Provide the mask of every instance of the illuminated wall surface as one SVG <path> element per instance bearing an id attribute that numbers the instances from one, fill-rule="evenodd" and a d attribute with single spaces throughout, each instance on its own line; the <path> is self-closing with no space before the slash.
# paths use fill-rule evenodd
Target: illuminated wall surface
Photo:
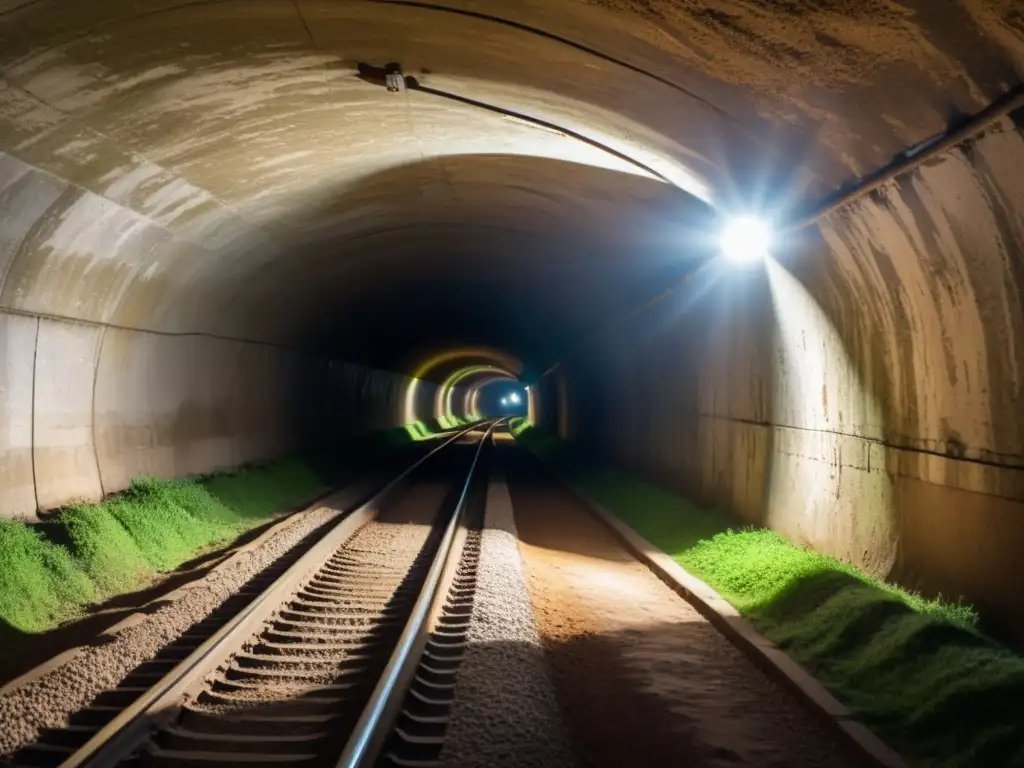
<path id="1" fill-rule="evenodd" d="M 1008 118 L 982 137 L 832 215 L 783 260 L 742 276 L 712 269 L 641 316 L 581 350 L 547 378 L 545 401 L 559 401 L 559 391 L 588 389 L 588 401 L 570 397 L 560 430 L 705 503 L 732 510 L 750 522 L 769 524 L 794 540 L 904 582 L 949 595 L 963 594 L 1019 623 L 1024 607 L 1015 577 L 1024 534 L 1024 426 L 1021 414 L 1024 312 L 1019 281 L 1024 255 L 1024 134 Z"/>
<path id="2" fill-rule="evenodd" d="M 1014 1 L 970 0 L 931 14 L 923 0 L 857 4 L 730 2 L 720 13 L 673 0 L 633 3 L 540 0 L 393 4 L 366 0 L 179 3 L 163 0 L 0 2 L 0 515 L 20 517 L 122 488 L 134 474 L 177 475 L 228 467 L 404 423 L 417 435 L 476 416 L 480 389 L 497 376 L 528 383 L 531 419 L 709 504 L 776 528 L 798 541 L 928 590 L 966 596 L 1024 628 L 1024 606 L 1014 576 L 1024 535 L 1024 114 L 1010 110 L 980 133 L 779 241 L 766 264 L 727 266 L 714 259 L 718 215 L 754 209 L 784 225 L 1016 88 L 1024 71 L 1024 39 Z M 682 288 L 623 323 L 607 323 L 687 274 Z M 402 64 L 410 89 L 389 93 L 381 73 L 389 61 Z"/>

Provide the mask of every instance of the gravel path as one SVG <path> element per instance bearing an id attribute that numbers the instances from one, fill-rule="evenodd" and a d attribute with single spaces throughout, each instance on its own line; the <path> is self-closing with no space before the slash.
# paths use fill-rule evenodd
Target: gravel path
<path id="1" fill-rule="evenodd" d="M 317 528 L 334 520 L 366 491 L 365 484 L 359 484 L 331 496 L 315 509 L 295 515 L 271 536 L 260 544 L 229 559 L 201 579 L 176 592 L 174 601 L 164 605 L 141 621 L 118 632 L 105 644 L 90 647 L 49 673 L 5 693 L 0 699 L 0 756 L 8 755 L 35 740 L 42 729 L 63 727 L 69 715 L 86 706 L 104 691 L 114 688 L 140 664 L 151 658 L 164 646 L 206 617 L 252 577 Z"/>
<path id="2" fill-rule="evenodd" d="M 684 601 L 627 552 L 575 496 L 534 471 L 526 459 L 517 459 L 510 483 L 529 591 L 578 765 L 611 768 L 651 765 L 814 767 L 842 768 L 859 764 L 847 748 L 829 733 L 789 692 L 778 687 L 714 629 L 690 604 Z"/>
<path id="3" fill-rule="evenodd" d="M 568 766 L 572 764 L 567 739 L 552 687 L 524 580 L 510 498 L 503 476 L 493 478 L 488 491 L 486 518 L 482 536 L 480 563 L 468 638 L 470 644 L 459 668 L 455 701 L 440 760 L 443 766 L 512 768 L 540 766 Z"/>

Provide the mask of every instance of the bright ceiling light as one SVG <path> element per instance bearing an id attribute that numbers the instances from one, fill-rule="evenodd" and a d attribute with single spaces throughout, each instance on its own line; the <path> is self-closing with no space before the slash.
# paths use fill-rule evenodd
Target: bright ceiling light
<path id="1" fill-rule="evenodd" d="M 738 216 L 727 221 L 722 232 L 720 244 L 722 255 L 729 260 L 736 263 L 752 263 L 763 260 L 768 256 L 771 243 L 771 229 L 766 222 L 754 216 Z"/>
<path id="2" fill-rule="evenodd" d="M 519 404 L 521 401 L 520 394 L 513 392 L 507 398 L 514 404 Z"/>

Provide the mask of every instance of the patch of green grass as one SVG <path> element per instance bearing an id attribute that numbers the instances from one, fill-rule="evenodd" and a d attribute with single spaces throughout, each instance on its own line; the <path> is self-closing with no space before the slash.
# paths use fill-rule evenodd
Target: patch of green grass
<path id="1" fill-rule="evenodd" d="M 405 429 L 410 437 L 413 441 L 420 441 L 428 439 L 434 436 L 434 432 L 429 428 L 427 424 L 421 421 L 416 421 L 405 425 Z"/>
<path id="2" fill-rule="evenodd" d="M 1024 696 L 1024 658 L 979 632 L 977 613 L 968 605 L 927 598 L 873 578 L 832 557 L 797 547 L 773 530 L 736 526 L 723 513 L 701 508 L 672 493 L 620 470 L 595 463 L 563 441 L 527 428 L 518 435 L 520 442 L 728 600 L 760 630 L 823 682 L 839 698 L 914 765 L 956 768 L 971 766 L 1024 766 L 1024 723 L 1017 713 Z"/>
<path id="3" fill-rule="evenodd" d="M 525 417 L 518 416 L 510 418 L 509 422 L 509 430 L 513 436 L 518 436 L 530 427 L 529 420 Z"/>
<path id="4" fill-rule="evenodd" d="M 224 474 L 172 480 L 136 478 L 128 489 L 94 505 L 78 505 L 61 510 L 45 524 L 27 524 L 0 518 L 0 647 L 29 633 L 40 633 L 81 614 L 89 604 L 139 588 L 161 572 L 170 571 L 216 544 L 221 544 L 266 521 L 272 515 L 308 501 L 331 485 L 348 483 L 386 456 L 412 444 L 411 432 L 403 426 L 362 435 L 332 449 Z"/>
<path id="5" fill-rule="evenodd" d="M 400 428 L 408 442 L 417 442 L 434 438 L 446 431 L 454 430 L 471 424 L 472 420 L 455 417 L 447 417 L 443 416 L 432 422 L 417 421 L 408 423 Z"/>
<path id="6" fill-rule="evenodd" d="M 0 618 L 17 629 L 27 632 L 42 631 L 73 615 L 77 606 L 94 598 L 94 588 L 66 548 L 49 542 L 36 529 L 19 522 L 0 519 Z"/>
<path id="7" fill-rule="evenodd" d="M 77 505 L 60 511 L 55 520 L 44 527 L 0 519 L 0 619 L 7 635 L 42 632 L 80 614 L 87 604 L 140 587 L 160 572 L 172 570 L 211 545 L 222 543 L 261 523 L 271 515 L 308 500 L 326 488 L 323 478 L 301 459 L 288 459 L 265 466 L 201 479 L 158 480 L 150 478 L 136 478 L 129 489 L 95 505 Z"/>
<path id="8" fill-rule="evenodd" d="M 437 420 L 442 430 L 452 430 L 469 424 L 469 421 L 457 416 L 445 416 L 441 415 Z"/>

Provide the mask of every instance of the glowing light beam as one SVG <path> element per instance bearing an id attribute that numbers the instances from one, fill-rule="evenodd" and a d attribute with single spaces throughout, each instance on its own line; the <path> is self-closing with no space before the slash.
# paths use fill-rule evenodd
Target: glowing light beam
<path id="1" fill-rule="evenodd" d="M 768 257 L 772 243 L 772 231 L 768 223 L 755 216 L 738 216 L 728 220 L 724 225 L 720 238 L 720 247 L 722 255 L 728 260 L 737 264 L 750 264 L 762 261 Z"/>

